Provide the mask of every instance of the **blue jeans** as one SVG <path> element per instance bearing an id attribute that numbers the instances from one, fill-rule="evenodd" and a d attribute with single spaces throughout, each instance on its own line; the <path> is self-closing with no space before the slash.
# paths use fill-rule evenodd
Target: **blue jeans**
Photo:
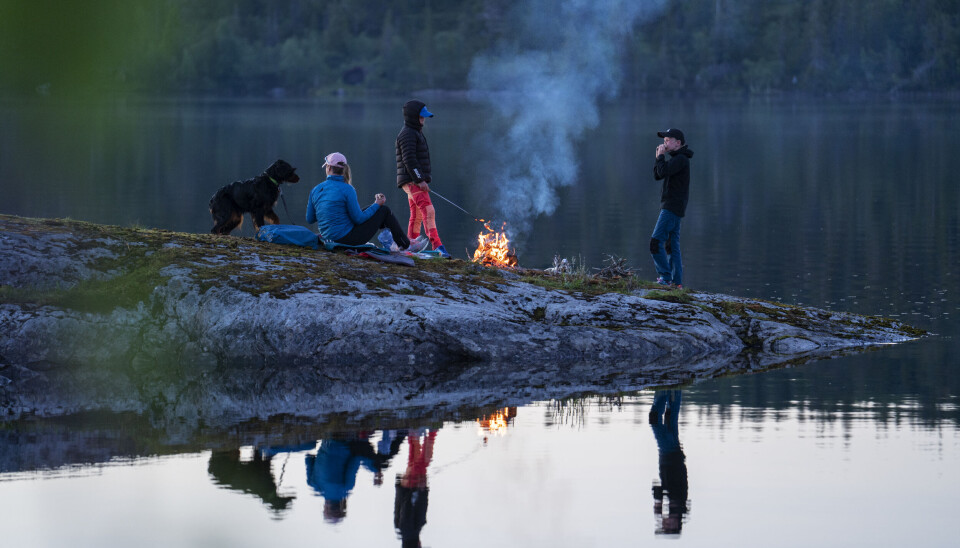
<path id="1" fill-rule="evenodd" d="M 650 249 L 658 276 L 665 281 L 678 285 L 682 284 L 683 269 L 679 235 L 682 218 L 663 208 L 660 213 L 651 238 Z M 668 255 L 663 244 L 669 240 L 671 251 Z"/>

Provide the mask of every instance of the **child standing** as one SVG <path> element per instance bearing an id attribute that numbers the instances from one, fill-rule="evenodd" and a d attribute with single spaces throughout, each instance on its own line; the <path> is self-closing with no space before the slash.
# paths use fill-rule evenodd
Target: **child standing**
<path id="1" fill-rule="evenodd" d="M 428 238 L 434 250 L 438 251 L 443 258 L 450 256 L 444 248 L 436 227 L 435 212 L 429 193 L 429 185 L 431 178 L 430 156 L 427 142 L 422 131 L 426 118 L 434 116 L 421 101 L 411 100 L 403 105 L 404 125 L 396 139 L 397 181 L 398 187 L 403 189 L 407 195 L 410 209 L 410 220 L 408 225 L 407 236 L 412 240 Z M 421 223 L 424 228 L 425 235 L 421 234 Z"/>

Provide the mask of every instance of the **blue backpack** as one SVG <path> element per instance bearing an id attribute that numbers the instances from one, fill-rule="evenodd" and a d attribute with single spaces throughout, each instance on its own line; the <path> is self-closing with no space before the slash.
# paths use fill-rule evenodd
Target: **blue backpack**
<path id="1" fill-rule="evenodd" d="M 278 244 L 295 245 L 305 247 L 309 247 L 315 250 L 319 249 L 319 242 L 318 235 L 306 227 L 295 225 L 288 225 L 275 224 L 271 225 L 265 225 L 259 229 L 256 235 L 256 240 Z"/>

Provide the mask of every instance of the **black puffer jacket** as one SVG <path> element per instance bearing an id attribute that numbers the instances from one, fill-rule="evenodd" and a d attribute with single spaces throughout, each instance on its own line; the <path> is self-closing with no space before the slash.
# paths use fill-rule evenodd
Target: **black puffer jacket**
<path id="1" fill-rule="evenodd" d="M 654 170 L 655 180 L 663 180 L 661 194 L 661 208 L 670 211 L 680 217 L 684 216 L 689 196 L 689 189 L 690 175 L 689 160 L 693 155 L 693 151 L 685 145 L 678 150 L 670 153 L 669 162 L 664 155 L 659 155 L 656 159 Z"/>
<path id="2" fill-rule="evenodd" d="M 401 187 L 407 183 L 431 182 L 431 172 L 430 157 L 427 142 L 422 132 L 423 125 L 419 121 L 421 110 L 425 105 L 422 101 L 412 100 L 403 105 L 404 126 L 401 130 L 396 141 L 397 181 L 397 186 Z"/>

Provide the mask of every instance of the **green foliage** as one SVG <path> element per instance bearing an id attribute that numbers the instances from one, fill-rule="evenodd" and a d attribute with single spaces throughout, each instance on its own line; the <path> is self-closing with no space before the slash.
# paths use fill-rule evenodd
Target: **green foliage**
<path id="1" fill-rule="evenodd" d="M 67 89 L 84 90 L 116 87 L 124 81 L 131 51 L 147 54 L 154 53 L 142 48 L 137 35 L 128 31 L 128 26 L 137 19 L 140 11 L 124 0 L 91 0 L 83 2 L 61 2 L 54 0 L 4 0 L 0 5 L 0 90 L 38 92 L 45 94 Z"/>
<path id="2" fill-rule="evenodd" d="M 308 96 L 339 90 L 403 91 L 429 88 L 466 89 L 472 60 L 480 54 L 514 43 L 536 48 L 541 34 L 524 32 L 522 10 L 506 0 L 207 0 L 189 0 L 56 2 L 52 0 L 6 0 L 0 6 L 0 91 L 32 93 L 36 90 L 116 89 L 148 92 L 259 96 L 279 91 L 287 96 Z M 885 92 L 957 90 L 960 79 L 960 2 L 941 0 L 872 0 L 868 3 L 837 0 L 666 0 L 663 9 L 637 25 L 619 52 L 624 92 L 674 91 L 782 91 L 831 92 L 853 90 Z M 555 34 L 560 29 L 541 29 L 543 35 Z"/>
<path id="3" fill-rule="evenodd" d="M 0 286 L 0 302 L 62 307 L 86 312 L 101 313 L 108 313 L 118 307 L 131 308 L 142 302 L 147 302 L 153 290 L 166 280 L 158 271 L 165 265 L 163 254 L 158 253 L 149 258 L 144 259 L 134 267 L 110 280 L 86 279 L 71 287 L 63 287 L 50 290 L 41 290 L 34 288 L 15 288 L 8 286 Z"/>
<path id="4" fill-rule="evenodd" d="M 521 271 L 520 280 L 548 289 L 580 292 L 590 294 L 619 293 L 626 294 L 633 294 L 636 290 L 649 287 L 650 283 L 631 275 L 609 278 L 589 273 L 581 261 L 578 266 L 574 260 L 574 268 L 569 272 L 556 274 L 533 270 L 527 270 Z"/>
<path id="5" fill-rule="evenodd" d="M 669 290 L 655 289 L 648 292 L 644 295 L 644 298 L 655 300 L 659 300 L 681 304 L 689 304 L 693 302 L 693 298 L 692 297 L 687 289 L 678 289 L 674 288 Z"/>

